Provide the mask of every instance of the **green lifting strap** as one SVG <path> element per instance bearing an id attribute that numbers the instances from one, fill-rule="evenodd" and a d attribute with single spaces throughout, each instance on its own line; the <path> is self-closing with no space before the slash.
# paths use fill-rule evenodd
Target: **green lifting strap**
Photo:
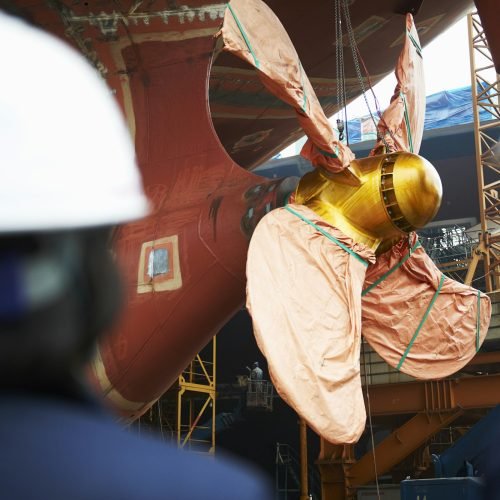
<path id="1" fill-rule="evenodd" d="M 445 279 L 445 275 L 443 273 L 438 287 L 428 306 L 426 311 L 415 332 L 407 347 L 398 364 L 397 369 L 399 370 L 404 362 L 412 346 L 426 321 L 435 302 L 441 290 L 443 283 Z"/>
<path id="2" fill-rule="evenodd" d="M 230 4 L 228 2 L 227 6 L 233 17 L 247 46 L 248 49 L 253 57 L 256 68 L 259 69 L 260 67 L 260 63 L 255 54 L 249 40 L 243 27 L 235 13 Z"/>
<path id="3" fill-rule="evenodd" d="M 406 262 L 415 250 L 421 246 L 420 242 L 418 240 L 409 250 L 409 251 L 396 265 L 391 268 L 384 274 L 379 278 L 372 284 L 368 286 L 365 290 L 362 291 L 362 297 L 369 293 L 372 289 L 376 287 Z"/>
<path id="4" fill-rule="evenodd" d="M 336 150 L 336 152 L 335 153 L 331 153 L 323 150 L 319 148 L 317 148 L 320 153 L 325 156 L 332 158 L 338 158 L 339 149 L 337 145 Z"/>
<path id="5" fill-rule="evenodd" d="M 307 96 L 304 83 L 304 70 L 300 61 L 299 62 L 299 66 L 301 78 L 301 83 L 303 94 L 303 101 L 302 106 L 301 108 L 304 114 L 306 114 L 307 106 Z"/>
<path id="6" fill-rule="evenodd" d="M 478 352 L 480 348 L 480 304 L 481 302 L 480 291 L 478 291 L 477 296 L 477 308 L 476 329 L 476 352 Z"/>
<path id="7" fill-rule="evenodd" d="M 410 40 L 414 46 L 418 55 L 422 58 L 422 50 L 419 44 L 415 38 L 413 36 L 409 30 L 407 30 L 407 34 Z"/>
<path id="8" fill-rule="evenodd" d="M 292 209 L 288 206 L 285 206 L 285 209 L 305 222 L 313 227 L 317 230 L 323 235 L 336 244 L 366 266 L 370 264 L 362 258 L 356 253 L 351 249 L 332 236 L 327 232 L 318 226 L 308 219 Z"/>
<path id="9" fill-rule="evenodd" d="M 403 92 L 401 92 L 400 95 L 403 101 L 404 105 L 404 117 L 407 131 L 408 145 L 409 143 L 410 152 L 412 153 L 414 152 L 413 143 L 410 125 L 409 119 L 409 115 L 408 110 L 406 98 Z"/>

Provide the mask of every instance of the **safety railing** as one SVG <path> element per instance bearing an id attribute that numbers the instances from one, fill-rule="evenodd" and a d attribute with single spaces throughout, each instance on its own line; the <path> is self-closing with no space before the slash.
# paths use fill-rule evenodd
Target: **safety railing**
<path id="1" fill-rule="evenodd" d="M 275 500 L 294 500 L 299 498 L 300 488 L 300 458 L 298 454 L 290 445 L 281 443 L 276 443 L 275 472 Z M 309 498 L 312 500 L 320 500 L 321 482 L 319 472 L 315 466 L 308 464 L 308 480 Z"/>
<path id="2" fill-rule="evenodd" d="M 259 409 L 267 411 L 272 411 L 273 405 L 274 388 L 271 382 L 264 380 L 255 380 L 249 379 L 248 382 L 246 398 L 246 408 Z"/>

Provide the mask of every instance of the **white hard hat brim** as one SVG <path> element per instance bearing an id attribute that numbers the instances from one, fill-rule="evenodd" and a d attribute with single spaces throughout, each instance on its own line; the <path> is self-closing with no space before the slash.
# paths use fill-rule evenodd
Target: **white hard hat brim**
<path id="1" fill-rule="evenodd" d="M 146 199 L 134 198 L 127 200 L 119 198 L 112 199 L 108 197 L 100 200 L 92 197 L 90 204 L 88 199 L 68 199 L 65 203 L 54 204 L 34 213 L 33 206 L 38 204 L 34 198 L 28 205 L 16 207 L 15 214 L 1 213 L 0 218 L 0 233 L 17 233 L 66 230 L 117 225 L 141 219 L 149 214 L 150 206 Z M 67 208 L 61 212 L 59 204 L 64 204 Z M 103 205 L 107 207 L 104 215 L 100 209 Z M 83 213 L 80 207 L 86 205 L 86 209 Z M 39 203 L 45 203 L 40 198 Z"/>
<path id="2" fill-rule="evenodd" d="M 0 85 L 0 233 L 8 232 L 57 230 L 119 224 L 147 216 L 149 205 L 143 191 L 131 138 L 120 111 L 108 87 L 83 57 L 58 39 L 9 16 L 0 13 L 0 42 L 3 72 Z"/>

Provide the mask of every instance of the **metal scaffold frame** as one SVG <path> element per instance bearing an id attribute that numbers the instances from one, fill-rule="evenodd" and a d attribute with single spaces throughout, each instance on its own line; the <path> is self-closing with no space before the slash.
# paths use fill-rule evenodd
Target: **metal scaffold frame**
<path id="1" fill-rule="evenodd" d="M 138 420 L 138 430 L 140 433 L 142 428 L 158 430 L 162 439 L 176 442 L 178 447 L 204 454 L 211 454 L 215 453 L 216 406 L 216 337 L 214 337 L 204 349 L 199 353 L 182 373 L 171 387 L 149 410 L 145 415 Z"/>
<path id="2" fill-rule="evenodd" d="M 216 392 L 216 337 L 214 337 L 204 350 L 199 353 L 179 377 L 179 391 L 177 397 L 177 443 L 179 448 L 185 448 L 196 452 L 213 454 L 215 450 Z"/>
<path id="3" fill-rule="evenodd" d="M 475 250 L 474 255 L 464 282 L 470 284 L 474 278 L 479 260 L 483 260 L 486 289 L 487 293 L 500 289 L 500 234 L 492 234 L 492 229 L 500 229 L 500 200 L 499 196 L 500 186 L 500 167 L 498 131 L 500 124 L 500 105 L 499 98 L 500 82 L 478 13 L 468 14 L 469 43 L 470 57 L 476 155 L 476 166 L 478 182 L 481 228 L 479 239 L 479 244 Z M 479 110 L 484 110 L 491 114 L 493 119 L 486 122 L 481 121 Z"/>

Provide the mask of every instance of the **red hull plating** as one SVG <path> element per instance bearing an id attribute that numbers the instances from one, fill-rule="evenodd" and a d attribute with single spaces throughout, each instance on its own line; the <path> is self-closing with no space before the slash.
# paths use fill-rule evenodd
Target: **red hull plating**
<path id="1" fill-rule="evenodd" d="M 114 407 L 126 418 L 135 418 L 145 411 L 172 383 L 194 356 L 243 304 L 245 289 L 245 263 L 249 237 L 259 218 L 283 200 L 281 181 L 267 181 L 240 168 L 225 152 L 213 128 L 208 103 L 208 82 L 215 41 L 214 35 L 222 23 L 224 4 L 209 5 L 203 10 L 204 1 L 190 2 L 191 10 L 171 10 L 167 29 L 164 18 L 153 15 L 147 23 L 139 16 L 135 25 L 97 16 L 97 21 L 91 22 L 84 16 L 109 5 L 76 6 L 70 13 L 61 3 L 57 6 L 59 13 L 42 6 L 28 8 L 35 21 L 62 37 L 64 26 L 74 42 L 103 72 L 124 110 L 136 143 L 138 161 L 143 175 L 145 190 L 153 205 L 153 214 L 145 220 L 119 228 L 114 236 L 114 249 L 124 277 L 127 307 L 114 331 L 101 343 L 94 367 L 94 378 Z M 152 249 L 164 251 L 164 272 L 151 276 L 149 257 Z M 83 42 L 87 38 L 92 41 L 91 47 Z M 126 6 L 125 12 L 131 12 L 131 4 Z"/>
<path id="2" fill-rule="evenodd" d="M 210 68 L 215 42 L 214 35 L 221 25 L 226 4 L 202 0 L 178 1 L 141 3 L 125 1 L 91 0 L 79 3 L 43 2 L 16 0 L 35 22 L 76 46 L 103 74 L 125 112 L 135 143 L 146 190 L 154 206 L 153 214 L 143 221 L 120 228 L 115 235 L 115 254 L 123 271 L 128 306 L 114 332 L 101 344 L 94 368 L 97 382 L 115 407 L 127 418 L 137 417 L 164 392 L 193 357 L 243 303 L 245 287 L 244 271 L 248 241 L 253 228 L 266 211 L 281 203 L 287 185 L 265 181 L 239 167 L 226 153 L 212 125 L 212 116 L 225 147 L 244 166 L 254 166 L 296 138 L 299 129 L 293 111 L 260 102 L 263 86 L 239 64 L 226 66 L 222 57 L 212 72 L 211 90 L 221 91 L 212 101 L 212 115 L 208 103 Z M 328 114 L 335 110 L 334 45 L 325 41 L 333 26 L 330 2 L 321 2 L 314 9 L 300 1 L 268 2 L 285 24 Z M 399 48 L 394 33 L 401 33 L 402 17 L 393 13 L 396 1 L 385 0 L 368 12 L 361 1 L 353 2 L 351 8 L 354 26 L 369 41 L 360 46 L 369 69 L 379 77 L 393 67 Z M 429 3 L 429 12 L 423 12 L 423 42 L 434 37 L 470 5 L 468 0 Z M 355 81 L 347 81 L 351 98 L 360 92 Z M 154 272 L 156 254 L 162 255 L 161 272 Z M 381 43 L 371 43 L 373 32 Z M 243 97 L 240 101 L 232 99 L 232 95 Z"/>
<path id="3" fill-rule="evenodd" d="M 273 182 L 265 182 L 237 166 L 226 154 L 213 130 L 207 103 L 207 84 L 214 39 L 210 36 L 185 41 L 144 43 L 134 49 L 130 47 L 123 52 L 127 67 L 132 67 L 138 58 L 147 77 L 146 83 L 140 71 L 129 76 L 135 114 L 137 151 L 148 195 L 154 203 L 154 214 L 146 221 L 121 228 L 116 235 L 115 249 L 126 279 L 128 307 L 118 328 L 99 348 L 106 374 L 100 381 L 104 389 L 128 418 L 137 416 L 165 391 L 194 356 L 238 309 L 243 302 L 245 285 L 245 262 L 249 233 L 257 218 L 276 205 L 279 190 Z M 171 245 L 167 250 L 171 267 L 169 276 L 147 277 L 147 259 L 141 260 L 141 250 L 147 241 L 160 248 L 165 240 Z"/>

